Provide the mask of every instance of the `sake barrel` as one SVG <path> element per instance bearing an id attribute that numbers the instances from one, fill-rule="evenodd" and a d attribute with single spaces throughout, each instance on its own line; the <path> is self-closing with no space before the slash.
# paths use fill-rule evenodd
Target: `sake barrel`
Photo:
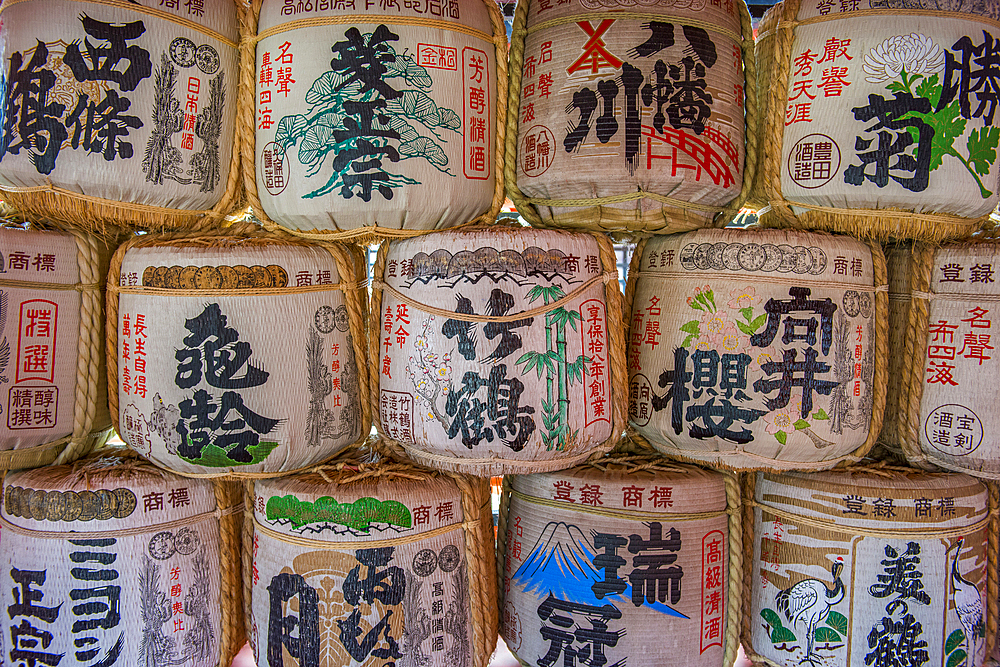
<path id="1" fill-rule="evenodd" d="M 886 328 L 885 260 L 879 245 L 848 238 L 792 231 L 727 229 L 706 230 L 652 239 L 636 250 L 629 276 L 631 322 L 628 345 L 629 421 L 634 431 L 663 453 L 732 468 L 821 469 L 868 452 L 880 431 L 885 398 Z"/>
<path id="2" fill-rule="evenodd" d="M 46 231 L 32 227 L 0 226 L 0 387 L 0 469 L 31 468 L 56 462 L 70 462 L 88 453 L 96 444 L 104 442 L 111 433 L 111 419 L 108 412 L 104 346 L 103 294 L 110 253 L 104 241 L 87 233 Z"/>
<path id="3" fill-rule="evenodd" d="M 228 213 L 238 186 L 238 153 L 234 149 L 237 91 L 238 4 L 228 0 L 164 0 L 161 4 L 65 2 L 58 0 L 24 0 L 3 5 L 0 41 L 7 60 L 3 136 L 0 150 L 0 190 L 12 205 L 31 214 L 71 222 L 88 230 L 113 222 L 121 225 L 156 228 L 187 227 Z"/>
<path id="4" fill-rule="evenodd" d="M 760 153 L 759 183 L 762 197 L 771 207 L 761 220 L 765 224 L 937 241 L 970 234 L 986 222 L 1000 199 L 1000 168 L 995 157 L 1000 131 L 994 124 L 994 104 L 977 83 L 990 76 L 974 54 L 993 43 L 1000 13 L 997 3 L 950 4 L 933 0 L 889 0 L 837 3 L 827 0 L 787 0 L 771 9 L 759 26 L 758 56 L 762 81 L 768 81 L 761 141 L 771 149 Z"/>
<path id="5" fill-rule="evenodd" d="M 508 192 L 520 212 L 536 225 L 616 231 L 679 232 L 729 221 L 740 208 L 752 181 L 757 139 L 756 78 L 750 17 L 744 0 L 695 0 L 691 2 L 635 2 L 631 0 L 521 0 L 515 15 L 511 44 L 511 78 L 506 151 Z"/>
<path id="6" fill-rule="evenodd" d="M 899 406 L 892 418 L 897 428 L 884 436 L 890 443 L 901 447 L 909 461 L 922 467 L 938 466 L 992 479 L 1000 479 L 1000 451 L 990 435 L 1000 428 L 1000 415 L 996 415 L 994 383 L 1000 364 L 994 351 L 1000 325 L 991 325 L 1000 295 L 993 277 L 1000 264 L 1000 245 L 995 240 L 933 247 L 917 242 L 910 252 L 901 251 L 899 261 L 910 277 L 909 285 L 898 285 L 903 291 L 896 295 L 905 311 L 903 345 L 893 350 L 901 369 Z"/>
<path id="7" fill-rule="evenodd" d="M 246 516 L 244 549 L 247 625 L 256 665 L 260 667 L 322 665 L 353 667 L 376 664 L 421 665 L 428 667 L 486 667 L 497 641 L 497 613 L 493 529 L 487 481 L 459 475 L 440 474 L 411 464 L 386 461 L 343 464 L 338 458 L 338 467 L 277 479 L 248 482 L 248 500 L 254 504 Z"/>
<path id="8" fill-rule="evenodd" d="M 506 33 L 499 7 L 491 0 L 418 0 L 377 4 L 366 0 L 268 0 L 254 4 L 256 27 L 256 69 L 244 71 L 245 102 L 242 119 L 248 137 L 256 132 L 256 149 L 247 153 L 244 171 L 251 205 L 267 226 L 346 237 L 403 236 L 480 219 L 492 221 L 503 202 L 501 150 L 506 106 L 497 93 L 506 94 Z"/>
<path id="9" fill-rule="evenodd" d="M 9 474 L 5 479 L 0 557 L 4 614 L 0 621 L 7 664 L 42 665 L 75 664 L 135 665 L 180 664 L 227 667 L 244 643 L 239 568 L 232 555 L 239 549 L 239 492 L 234 483 L 184 479 L 120 453 L 86 460 L 82 465 L 62 465 Z"/>
<path id="10" fill-rule="evenodd" d="M 109 381 L 114 388 L 111 408 L 123 441 L 158 465 L 185 475 L 280 475 L 317 463 L 370 434 L 362 310 L 351 251 L 329 243 L 236 236 L 171 238 L 149 235 L 126 242 L 115 255 L 109 279 Z"/>
<path id="11" fill-rule="evenodd" d="M 426 465 L 486 476 L 566 468 L 612 447 L 624 426 L 624 343 L 614 250 L 604 235 L 527 229 L 520 227 L 489 227 L 440 233 L 383 244 L 374 269 L 373 294 L 368 353 L 377 362 L 371 376 L 371 392 L 379 431 L 397 451 Z"/>
<path id="12" fill-rule="evenodd" d="M 995 587 L 987 597 L 987 571 L 996 568 L 996 544 L 987 538 L 990 506 L 985 484 L 959 473 L 921 473 L 904 468 L 817 473 L 758 474 L 747 511 L 747 531 L 752 530 L 752 544 L 746 549 L 746 611 L 743 626 L 743 647 L 753 663 L 793 667 L 805 662 L 836 667 L 915 665 L 934 667 L 981 665 L 994 638 L 996 625 Z"/>
<path id="13" fill-rule="evenodd" d="M 551 473 L 505 477 L 499 543 L 503 558 L 502 635 L 510 649 L 524 665 L 562 665 L 576 655 L 601 655 L 611 664 L 710 666 L 732 665 L 738 648 L 740 570 L 741 536 L 738 487 L 731 474 L 666 463 L 652 456 L 612 456 L 608 462 Z"/>

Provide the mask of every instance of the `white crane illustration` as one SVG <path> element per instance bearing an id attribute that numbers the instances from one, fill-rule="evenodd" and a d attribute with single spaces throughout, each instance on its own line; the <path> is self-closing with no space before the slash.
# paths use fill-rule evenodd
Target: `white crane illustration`
<path id="1" fill-rule="evenodd" d="M 805 579 L 788 588 L 777 593 L 775 599 L 776 608 L 784 614 L 794 627 L 801 621 L 805 623 L 807 630 L 807 645 L 805 657 L 799 663 L 817 664 L 813 654 L 815 629 L 828 615 L 831 608 L 843 600 L 845 595 L 844 585 L 840 577 L 843 567 L 842 558 L 838 558 L 831 568 L 834 586 L 831 591 L 824 582 L 817 579 Z"/>
<path id="2" fill-rule="evenodd" d="M 962 548 L 964 544 L 964 538 L 960 538 L 956 544 L 948 550 L 955 552 L 951 570 L 952 595 L 956 612 L 965 631 L 968 652 L 967 665 L 975 664 L 976 654 L 976 638 L 983 629 L 983 612 L 984 606 L 981 592 L 976 586 L 962 577 L 958 567 Z"/>

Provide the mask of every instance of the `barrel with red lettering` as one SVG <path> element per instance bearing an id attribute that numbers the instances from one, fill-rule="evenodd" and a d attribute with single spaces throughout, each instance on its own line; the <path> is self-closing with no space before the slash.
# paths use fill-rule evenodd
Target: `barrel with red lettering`
<path id="1" fill-rule="evenodd" d="M 108 338 L 112 413 L 125 444 L 161 466 L 181 474 L 222 475 L 280 475 L 323 461 L 369 434 L 363 314 L 353 257 L 348 248 L 330 243 L 257 236 L 138 236 L 121 247 L 115 255 L 109 279 Z"/>
<path id="2" fill-rule="evenodd" d="M 9 226 L 0 228 L 0 416 L 0 469 L 31 468 L 56 462 L 69 462 L 84 455 L 111 434 L 111 419 L 108 412 L 104 344 L 103 292 L 110 254 L 103 241 L 83 232 L 67 233 Z"/>
<path id="3" fill-rule="evenodd" d="M 497 608 L 493 527 L 488 480 L 437 472 L 406 462 L 337 458 L 336 463 L 300 475 L 248 483 L 243 555 L 248 632 L 257 667 L 305 667 L 316 665 L 355 667 L 389 663 L 430 667 L 487 667 L 497 640 Z"/>
<path id="4" fill-rule="evenodd" d="M 739 510 L 740 496 L 734 475 L 666 462 L 651 455 L 613 455 L 590 464 L 556 473 L 517 475 L 504 478 L 498 539 L 501 568 L 501 633 L 508 647 L 526 666 L 560 664 L 574 655 L 602 655 L 609 665 L 639 664 L 672 667 L 719 667 L 732 664 L 738 648 L 740 570 L 742 533 Z"/>
<path id="5" fill-rule="evenodd" d="M 492 0 L 416 0 L 383 4 L 368 0 L 267 0 L 258 4 L 256 67 L 244 80 L 248 104 L 243 110 L 248 135 L 256 135 L 256 147 L 244 166 L 252 206 L 269 226 L 348 237 L 373 235 L 400 236 L 494 217 L 503 201 L 499 158 L 503 137 L 498 92 L 506 92 L 506 34 L 500 10 Z"/>
<path id="6" fill-rule="evenodd" d="M 227 667 L 244 643 L 238 560 L 240 489 L 235 484 L 181 478 L 158 469 L 129 452 L 117 448 L 77 463 L 9 473 L 3 482 L 2 537 L 0 544 L 0 594 L 5 612 L 0 619 L 5 664 L 46 665 L 72 664 L 133 665 L 180 664 Z"/>
<path id="7" fill-rule="evenodd" d="M 238 186 L 238 156 L 235 147 L 237 80 L 238 3 L 227 0 L 165 0 L 159 3 L 22 0 L 3 4 L 0 26 L 0 46 L 5 54 L 4 123 L 0 145 L 0 188 L 8 202 L 25 212 L 91 229 L 102 229 L 107 223 L 154 228 L 188 227 L 227 215 Z"/>
<path id="8" fill-rule="evenodd" d="M 753 544 L 745 544 L 743 646 L 753 664 L 793 667 L 806 664 L 846 667 L 919 664 L 940 666 L 981 665 L 994 640 L 997 612 L 995 587 L 987 581 L 997 566 L 995 538 L 990 535 L 991 494 L 983 482 L 959 473 L 929 473 L 880 465 L 819 473 L 755 474 L 747 482 L 745 512 L 747 533 Z"/>
<path id="9" fill-rule="evenodd" d="M 880 246 L 847 237 L 794 231 L 725 229 L 707 230 L 651 239 L 636 248 L 626 292 L 631 314 L 628 348 L 629 390 L 629 422 L 636 433 L 660 451 L 670 455 L 735 468 L 822 469 L 865 454 L 879 435 L 885 398 L 887 345 L 885 260 Z"/>
<path id="10" fill-rule="evenodd" d="M 536 225 L 621 231 L 677 232 L 727 222 L 740 207 L 752 179 L 756 148 L 756 88 L 750 20 L 744 0 L 698 0 L 686 3 L 615 0 L 524 0 L 518 5 L 512 38 L 510 103 L 506 165 L 509 194 L 523 215 Z"/>
<path id="11" fill-rule="evenodd" d="M 883 0 L 867 3 L 820 0 L 785 0 L 769 11 L 759 26 L 758 58 L 762 81 L 769 81 L 769 94 L 763 97 L 762 141 L 770 150 L 760 153 L 757 196 L 771 207 L 761 220 L 768 225 L 920 239 L 931 242 L 966 236 L 985 224 L 1000 199 L 1000 165 L 997 160 L 1000 119 L 995 120 L 996 100 L 981 87 L 994 85 L 996 76 L 978 55 L 993 48 L 1000 12 L 997 3 L 981 2 L 956 4 L 929 0 Z"/>
<path id="12" fill-rule="evenodd" d="M 899 304 L 902 339 L 893 346 L 894 366 L 899 367 L 900 400 L 887 417 L 897 428 L 884 430 L 886 442 L 901 447 L 910 463 L 930 468 L 941 467 L 991 479 L 1000 478 L 1000 451 L 990 436 L 1000 427 L 1000 417 L 996 413 L 993 382 L 1000 364 L 995 353 L 1000 325 L 994 326 L 1000 294 L 993 277 L 1000 266 L 1000 245 L 995 240 L 932 247 L 920 242 L 894 251 L 893 269 L 909 277 L 909 283 L 893 279 L 891 299 Z"/>
<path id="13" fill-rule="evenodd" d="M 624 343 L 620 318 L 620 297 L 613 248 L 605 235 L 493 225 L 439 233 L 388 243 L 380 250 L 374 270 L 373 301 L 369 330 L 369 355 L 377 364 L 372 368 L 371 387 L 379 431 L 398 452 L 429 465 L 486 476 L 565 468 L 612 447 L 624 427 Z"/>

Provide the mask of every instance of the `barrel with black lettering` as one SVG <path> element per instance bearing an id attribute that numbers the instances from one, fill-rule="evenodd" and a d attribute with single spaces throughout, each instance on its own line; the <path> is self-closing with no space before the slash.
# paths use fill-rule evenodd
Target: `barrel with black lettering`
<path id="1" fill-rule="evenodd" d="M 233 556 L 239 549 L 239 488 L 231 483 L 186 479 L 161 471 L 130 453 L 105 451 L 102 455 L 78 463 L 11 473 L 4 478 L 0 550 L 0 594 L 5 612 L 0 619 L 4 663 L 45 665 L 74 664 L 136 665 L 181 664 L 228 667 L 244 642 L 238 561 Z"/>
<path id="2" fill-rule="evenodd" d="M 615 0 L 521 0 L 515 16 L 511 47 L 511 74 L 506 163 L 508 192 L 520 212 L 534 225 L 623 232 L 636 231 L 670 233 L 727 223 L 741 206 L 750 187 L 756 160 L 757 91 L 750 17 L 744 0 L 699 0 L 681 3 Z"/>
<path id="3" fill-rule="evenodd" d="M 335 463 L 300 475 L 248 482 L 243 555 L 248 633 L 258 667 L 325 665 L 353 667 L 391 662 L 429 667 L 487 667 L 498 637 L 493 527 L 487 480 L 437 472 L 411 464 L 383 459 L 364 462 L 355 458 L 337 458 Z"/>
<path id="4" fill-rule="evenodd" d="M 66 2 L 55 0 L 24 0 L 3 3 L 0 42 L 5 55 L 4 123 L 0 145 L 0 189 L 8 202 L 24 212 L 89 229 L 103 229 L 106 224 L 163 229 L 210 224 L 229 212 L 238 187 L 238 152 L 236 147 L 238 3 L 227 0 L 165 0 L 159 4 Z"/>
<path id="5" fill-rule="evenodd" d="M 881 237 L 913 238 L 931 242 L 967 236 L 987 223 L 1000 198 L 1000 167 L 997 160 L 1000 120 L 995 119 L 996 100 L 980 86 L 996 80 L 989 67 L 978 55 L 993 48 L 1000 10 L 993 2 L 951 3 L 934 0 L 881 0 L 862 3 L 825 0 L 787 0 L 772 7 L 759 24 L 758 54 L 762 82 L 766 82 L 761 140 L 770 150 L 760 152 L 756 198 L 769 205 L 761 221 L 772 226 L 828 230 Z"/>

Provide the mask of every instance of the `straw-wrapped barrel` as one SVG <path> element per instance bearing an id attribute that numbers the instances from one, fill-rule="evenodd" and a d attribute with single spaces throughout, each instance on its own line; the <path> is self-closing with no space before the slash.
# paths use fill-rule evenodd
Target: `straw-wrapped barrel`
<path id="1" fill-rule="evenodd" d="M 107 400 L 107 378 L 105 370 L 103 298 L 110 251 L 102 240 L 82 232 L 67 233 L 12 227 L 0 228 L 0 387 L 0 469 L 30 468 L 56 462 L 65 464 L 82 456 L 110 435 L 111 423 Z"/>
<path id="2" fill-rule="evenodd" d="M 513 26 L 505 169 L 508 191 L 519 211 L 535 225 L 614 231 L 678 232 L 726 222 L 738 211 L 750 189 L 756 158 L 757 132 L 756 75 L 750 17 L 744 0 L 698 0 L 680 3 L 621 0 L 519 0 Z"/>
<path id="3" fill-rule="evenodd" d="M 754 197 L 771 206 L 761 219 L 765 225 L 838 231 L 860 235 L 893 236 L 935 241 L 967 235 L 985 223 L 1000 199 L 1000 161 L 996 160 L 1000 131 L 992 66 L 982 54 L 992 51 L 1000 26 L 1000 5 L 993 2 L 952 3 L 935 0 L 874 0 L 865 3 L 824 0 L 786 0 L 771 8 L 759 25 L 757 53 L 761 85 L 762 121 L 760 163 Z"/>
<path id="4" fill-rule="evenodd" d="M 322 467 L 303 475 L 248 482 L 244 542 L 244 590 L 250 640 L 260 667 L 328 665 L 342 667 L 389 664 L 431 667 L 486 667 L 498 639 L 493 526 L 487 481 L 384 460 L 373 463 L 338 460 L 336 466 Z"/>
<path id="5" fill-rule="evenodd" d="M 726 229 L 701 231 L 652 239 L 636 247 L 625 297 L 631 313 L 628 353 L 630 426 L 662 453 L 734 468 L 823 469 L 867 453 L 881 429 L 886 381 L 886 271 L 881 247 L 846 237 L 791 231 Z"/>
<path id="6" fill-rule="evenodd" d="M 185 479 L 166 473 L 131 455 L 109 454 L 73 464 L 8 474 L 3 484 L 2 539 L 0 546 L 0 594 L 5 612 L 0 619 L 6 665 L 200 665 L 206 667 L 228 667 L 244 642 L 243 617 L 240 601 L 239 533 L 240 487 L 228 482 Z"/>
<path id="7" fill-rule="evenodd" d="M 794 667 L 807 663 L 839 667 L 867 665 L 920 665 L 939 667 L 980 665 L 994 643 L 997 626 L 995 491 L 976 479 L 959 473 L 931 473 L 885 467 L 821 473 L 757 474 L 749 479 L 744 506 L 746 517 L 743 646 L 755 665 Z"/>
<path id="8" fill-rule="evenodd" d="M 242 86 L 241 126 L 251 139 L 244 148 L 244 176 L 251 205 L 267 226 L 331 238 L 404 236 L 481 219 L 492 221 L 503 202 L 502 151 L 506 113 L 506 33 L 500 9 L 493 0 L 428 0 L 382 3 L 347 0 L 256 0 L 252 5 Z"/>
<path id="9" fill-rule="evenodd" d="M 624 350 L 620 292 L 613 248 L 604 235 L 496 226 L 445 232 L 385 244 L 375 264 L 369 332 L 369 356 L 375 361 L 371 377 L 372 410 L 381 433 L 399 453 L 431 466 L 487 476 L 565 468 L 611 448 L 624 428 Z"/>
<path id="10" fill-rule="evenodd" d="M 0 42 L 5 56 L 4 119 L 0 144 L 0 189 L 9 203 L 28 213 L 72 223 L 88 230 L 110 223 L 156 229 L 210 224 L 228 213 L 239 188 L 239 165 L 236 133 L 238 25 L 241 3 L 230 0 L 164 0 L 159 3 L 24 0 L 3 3 Z"/>
<path id="11" fill-rule="evenodd" d="M 681 665 L 688 667 L 718 667 L 732 665 L 737 653 L 742 577 L 740 495 L 734 475 L 666 462 L 653 455 L 613 453 L 609 457 L 562 472 L 512 476 L 504 480 L 498 536 L 498 567 L 501 575 L 502 637 L 522 664 L 567 665 L 575 655 L 602 655 L 608 664 Z"/>
<path id="12" fill-rule="evenodd" d="M 885 430 L 883 438 L 888 444 L 900 447 L 910 462 L 923 467 L 941 467 L 993 479 L 1000 479 L 1000 446 L 991 437 L 1000 427 L 996 398 L 996 380 L 1000 367 L 1000 356 L 994 353 L 1000 339 L 1000 323 L 993 327 L 1000 291 L 994 281 L 994 272 L 1000 269 L 1000 244 L 993 240 L 934 247 L 918 243 L 892 251 L 894 270 L 902 278 L 890 280 L 903 338 L 892 347 L 893 364 L 900 372 L 894 379 L 899 385 L 899 398 L 886 420 L 896 426 Z"/>
<path id="13" fill-rule="evenodd" d="M 108 355 L 111 408 L 118 432 L 129 446 L 161 466 L 185 475 L 281 475 L 318 463 L 369 434 L 363 311 L 355 270 L 356 256 L 349 249 L 330 243 L 251 236 L 170 236 L 146 235 L 127 242 L 115 254 L 109 276 Z"/>

